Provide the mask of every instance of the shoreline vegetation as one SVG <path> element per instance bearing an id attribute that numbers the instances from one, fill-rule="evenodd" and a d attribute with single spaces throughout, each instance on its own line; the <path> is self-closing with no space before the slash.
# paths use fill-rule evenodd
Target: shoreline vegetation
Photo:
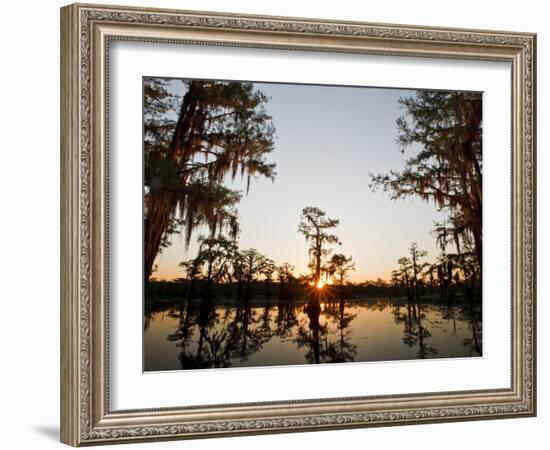
<path id="1" fill-rule="evenodd" d="M 362 283 L 360 284 L 352 284 L 341 287 L 332 285 L 324 287 L 324 294 L 321 298 L 322 301 L 331 302 L 337 302 L 341 299 L 347 302 L 368 302 L 374 300 L 383 299 L 405 303 L 463 304 L 467 301 L 476 304 L 480 303 L 480 294 L 462 286 L 454 286 L 453 291 L 447 297 L 442 297 L 439 292 L 432 291 L 431 287 L 423 287 L 423 291 L 417 300 L 407 298 L 406 290 L 399 287 L 391 287 L 374 283 Z M 251 285 L 251 293 L 248 299 L 236 297 L 239 287 L 237 283 L 228 283 L 216 286 L 210 295 L 212 300 L 217 304 L 231 305 L 249 302 L 255 306 L 262 306 L 266 304 L 275 305 L 281 303 L 300 304 L 308 302 L 312 294 L 311 286 L 297 283 L 292 289 L 292 295 L 286 295 L 282 296 L 276 293 L 289 288 L 279 283 L 274 283 L 270 286 L 274 294 L 266 295 L 265 282 L 257 281 Z M 204 300 L 204 296 L 200 294 L 206 288 L 206 283 L 201 280 L 195 284 L 195 293 L 188 297 L 189 285 L 187 281 L 177 280 L 179 281 L 147 281 L 145 288 L 146 304 L 165 303 L 183 304 L 188 301 L 193 302 L 200 302 Z"/>

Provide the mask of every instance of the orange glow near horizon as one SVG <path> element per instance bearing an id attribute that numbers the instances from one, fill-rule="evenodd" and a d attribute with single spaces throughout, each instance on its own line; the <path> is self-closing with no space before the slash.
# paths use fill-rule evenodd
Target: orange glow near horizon
<path id="1" fill-rule="evenodd" d="M 179 268 L 172 270 L 155 270 L 152 275 L 149 281 L 173 282 L 185 278 L 185 273 Z M 392 280 L 389 278 L 363 276 L 363 274 L 358 274 L 352 273 L 343 285 L 358 284 L 370 281 L 376 281 L 377 278 L 389 284 Z M 336 285 L 340 282 L 336 282 L 330 278 L 325 280 L 320 280 L 319 284 L 312 281 L 307 282 L 308 286 L 320 289 L 330 286 Z M 262 281 L 262 279 L 258 279 L 257 281 Z M 322 287 L 318 286 L 322 283 Z"/>
<path id="2" fill-rule="evenodd" d="M 325 287 L 325 282 L 321 280 L 319 280 L 317 284 L 317 288 L 319 289 L 323 289 L 324 285 Z"/>

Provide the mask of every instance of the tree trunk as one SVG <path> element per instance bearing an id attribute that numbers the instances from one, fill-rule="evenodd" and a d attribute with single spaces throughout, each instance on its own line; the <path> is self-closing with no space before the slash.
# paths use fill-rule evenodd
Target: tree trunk
<path id="1" fill-rule="evenodd" d="M 479 270 L 480 286 L 482 282 L 482 254 L 483 256 L 482 249 L 482 239 L 481 232 L 477 232 L 475 229 L 473 233 L 476 258 L 479 265 Z"/>
<path id="2" fill-rule="evenodd" d="M 169 223 L 170 217 L 176 205 L 176 198 L 173 192 L 167 191 L 161 187 L 152 189 L 148 194 L 144 230 L 144 277 L 147 281 L 151 275 L 154 261 L 159 251 L 163 236 Z M 192 129 L 200 129 L 200 115 L 198 111 L 198 103 L 194 84 L 192 83 L 183 99 L 178 120 L 171 143 L 164 156 L 175 161 L 179 164 L 187 160 L 192 153 L 192 142 L 186 139 Z"/>
<path id="3" fill-rule="evenodd" d="M 174 200 L 173 196 L 163 192 L 149 193 L 147 212 L 144 222 L 144 279 L 148 280 L 152 274 L 153 266 L 161 244 L 163 235 L 168 225 L 173 207 Z"/>
<path id="4" fill-rule="evenodd" d="M 321 275 L 321 244 L 320 240 L 319 235 L 317 235 L 316 250 L 316 259 L 315 278 L 315 282 L 316 286 L 319 283 Z"/>
<path id="5" fill-rule="evenodd" d="M 413 269 L 414 281 L 413 279 L 414 285 L 414 296 L 415 300 L 418 300 L 418 275 L 416 257 L 414 253 L 412 258 L 413 264 Z"/>

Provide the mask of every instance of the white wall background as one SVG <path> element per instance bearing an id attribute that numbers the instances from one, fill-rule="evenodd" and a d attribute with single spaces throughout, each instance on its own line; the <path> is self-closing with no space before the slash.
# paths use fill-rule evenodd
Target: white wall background
<path id="1" fill-rule="evenodd" d="M 0 91 L 0 298 L 2 302 L 0 350 L 1 358 L 0 383 L 1 447 L 9 449 L 58 449 L 59 385 L 59 50 L 59 7 L 65 3 L 56 0 L 32 1 L 2 4 Z M 150 444 L 141 444 L 139 448 L 148 449 L 172 448 L 205 449 L 223 446 L 228 449 L 310 448 L 327 449 L 345 445 L 349 448 L 392 448 L 453 449 L 490 447 L 503 449 L 546 448 L 547 434 L 550 425 L 548 367 L 549 328 L 543 323 L 550 312 L 546 299 L 549 289 L 543 283 L 550 269 L 544 256 L 550 249 L 548 234 L 550 215 L 546 194 L 550 191 L 550 177 L 544 177 L 549 165 L 547 124 L 550 119 L 550 98 L 546 81 L 550 76 L 550 32 L 547 27 L 550 16 L 543 2 L 534 0 L 485 2 L 465 0 L 459 2 L 388 0 L 383 2 L 270 0 L 182 0 L 144 1 L 116 2 L 131 5 L 324 18 L 410 24 L 538 32 L 538 136 L 539 210 L 538 221 L 539 325 L 538 334 L 539 356 L 539 416 L 534 418 L 278 435 Z"/>

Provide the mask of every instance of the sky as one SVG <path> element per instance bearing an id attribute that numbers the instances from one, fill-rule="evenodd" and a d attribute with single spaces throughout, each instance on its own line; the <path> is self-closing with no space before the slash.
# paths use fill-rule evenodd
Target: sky
<path id="1" fill-rule="evenodd" d="M 412 242 L 417 242 L 420 249 L 427 250 L 427 259 L 432 262 L 439 253 L 431 232 L 436 221 L 441 221 L 445 216 L 432 202 L 428 203 L 416 198 L 391 201 L 389 193 L 379 189 L 374 192 L 369 188 L 370 175 L 403 169 L 406 159 L 416 153 L 414 149 L 403 152 L 397 142 L 396 119 L 404 113 L 398 102 L 400 97 L 414 95 L 414 91 L 381 88 L 255 83 L 254 87 L 270 97 L 266 107 L 276 129 L 275 147 L 268 160 L 276 163 L 276 176 L 274 181 L 263 178 L 253 178 L 247 195 L 245 178 L 226 181 L 230 188 L 243 190 L 243 197 L 238 206 L 241 231 L 239 241 L 240 249 L 254 248 L 279 264 L 288 262 L 295 266 L 295 275 L 308 273 L 308 243 L 297 231 L 302 209 L 307 206 L 317 206 L 326 212 L 328 217 L 341 220 L 335 231 L 342 244 L 331 246 L 334 252 L 352 256 L 356 270 L 349 275 L 349 281 L 358 282 L 380 278 L 388 280 L 398 258 L 405 255 Z M 169 280 L 183 276 L 179 263 L 194 257 L 197 252 L 197 237 L 208 230 L 199 228 L 194 232 L 190 247 L 186 249 L 183 235 L 173 235 L 170 246 L 157 257 L 154 278 Z M 170 86 L 184 93 L 183 83 L 173 80 Z"/>

